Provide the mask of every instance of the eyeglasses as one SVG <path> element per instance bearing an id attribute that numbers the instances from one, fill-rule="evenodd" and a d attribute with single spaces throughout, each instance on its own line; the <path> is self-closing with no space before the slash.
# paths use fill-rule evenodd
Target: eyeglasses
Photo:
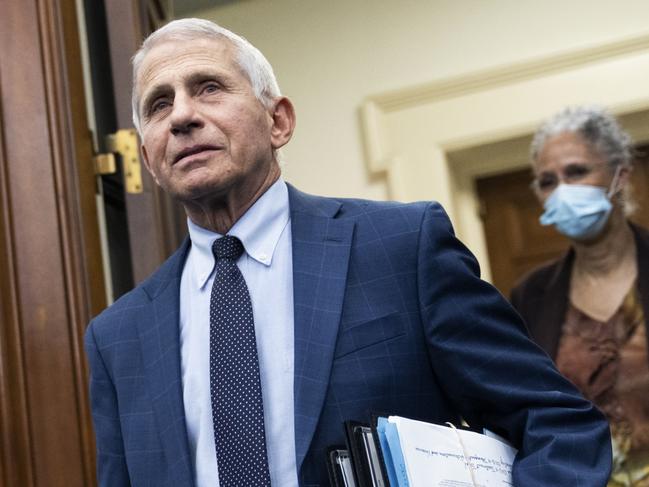
<path id="1" fill-rule="evenodd" d="M 529 186 L 537 193 L 545 194 L 553 191 L 560 183 L 571 184 L 577 184 L 583 181 L 590 175 L 600 170 L 607 165 L 604 163 L 595 164 L 589 163 L 571 163 L 564 167 L 561 175 L 549 171 L 539 173 Z"/>

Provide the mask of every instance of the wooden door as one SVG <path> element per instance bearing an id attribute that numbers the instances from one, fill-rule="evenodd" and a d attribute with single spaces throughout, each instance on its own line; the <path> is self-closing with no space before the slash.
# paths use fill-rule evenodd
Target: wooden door
<path id="1" fill-rule="evenodd" d="M 515 283 L 527 272 L 543 263 L 556 258 L 566 251 L 570 242 L 553 228 L 540 225 L 539 220 L 542 210 L 531 189 L 532 173 L 529 168 L 505 174 L 477 179 L 476 183 L 487 244 L 493 283 L 507 297 Z M 649 145 L 638 148 L 631 184 L 633 198 L 637 204 L 637 209 L 630 219 L 641 225 L 649 227 Z"/>
<path id="2" fill-rule="evenodd" d="M 82 335 L 88 320 L 106 306 L 95 203 L 95 179 L 92 163 L 92 142 L 86 121 L 80 53 L 75 1 L 71 0 L 43 1 L 4 1 L 0 9 L 0 186 L 0 375 L 0 485 L 8 487 L 84 487 L 94 485 L 94 446 L 88 407 L 86 368 L 82 350 Z"/>
<path id="3" fill-rule="evenodd" d="M 0 487 L 92 487 L 95 483 L 95 449 L 89 409 L 87 370 L 82 341 L 87 322 L 107 305 L 97 205 L 98 184 L 93 167 L 94 143 L 88 123 L 79 25 L 86 25 L 85 18 L 78 18 L 76 0 L 2 1 L 0 8 L 0 202 L 0 442 Z M 114 193 L 124 202 L 129 259 L 114 259 L 111 265 L 132 277 L 127 289 L 158 265 L 181 237 L 168 203 L 153 190 L 137 198 L 131 207 L 118 182 Z M 86 13 L 103 17 L 103 33 L 120 24 L 123 34 L 112 34 L 117 46 L 111 49 L 126 62 L 142 37 L 135 18 L 150 20 L 160 12 L 150 6 L 159 2 L 128 0 L 85 0 Z M 112 59 L 104 62 L 103 76 L 108 86 L 121 88 L 126 70 L 119 71 Z M 94 85 L 94 92 L 107 95 L 95 110 L 116 111 L 115 95 L 104 86 Z M 97 23 L 83 30 L 91 38 L 102 35 Z M 130 31 L 131 47 L 118 46 L 125 36 Z M 115 126 L 122 121 L 127 110 L 121 109 L 119 117 L 114 115 Z M 117 241 L 113 228 L 109 228 L 109 240 Z M 121 98 L 128 105 L 128 90 Z M 106 117 L 101 130 L 107 130 Z"/>

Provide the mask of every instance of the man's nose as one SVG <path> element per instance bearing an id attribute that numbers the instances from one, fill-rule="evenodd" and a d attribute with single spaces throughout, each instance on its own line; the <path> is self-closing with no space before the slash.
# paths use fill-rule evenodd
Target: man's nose
<path id="1" fill-rule="evenodd" d="M 173 135 L 180 135 L 187 134 L 193 130 L 202 127 L 203 123 L 199 113 L 196 108 L 194 101 L 191 97 L 183 94 L 180 94 L 175 97 L 170 118 L 170 130 Z"/>

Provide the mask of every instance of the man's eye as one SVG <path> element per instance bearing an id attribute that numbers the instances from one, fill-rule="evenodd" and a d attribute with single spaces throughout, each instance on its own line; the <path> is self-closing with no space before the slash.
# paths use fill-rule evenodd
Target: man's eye
<path id="1" fill-rule="evenodd" d="M 203 93 L 210 94 L 219 91 L 220 87 L 217 83 L 210 82 L 205 84 L 204 85 L 202 89 Z"/>
<path id="2" fill-rule="evenodd" d="M 151 105 L 150 109 L 150 113 L 153 114 L 158 112 L 163 109 L 164 109 L 169 105 L 168 101 L 164 100 L 158 100 Z"/>

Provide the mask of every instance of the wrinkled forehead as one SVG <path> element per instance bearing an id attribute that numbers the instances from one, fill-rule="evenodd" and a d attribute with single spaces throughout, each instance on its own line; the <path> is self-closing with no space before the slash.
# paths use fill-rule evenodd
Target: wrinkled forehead
<path id="1" fill-rule="evenodd" d="M 240 70 L 235 46 L 226 37 L 218 37 L 214 38 L 178 39 L 162 39 L 148 50 L 142 59 L 136 74 L 134 90 L 140 100 L 142 95 L 153 84 L 162 80 L 180 76 L 193 69 L 201 68 L 206 69 L 212 68 L 217 69 L 230 68 L 234 67 Z"/>

